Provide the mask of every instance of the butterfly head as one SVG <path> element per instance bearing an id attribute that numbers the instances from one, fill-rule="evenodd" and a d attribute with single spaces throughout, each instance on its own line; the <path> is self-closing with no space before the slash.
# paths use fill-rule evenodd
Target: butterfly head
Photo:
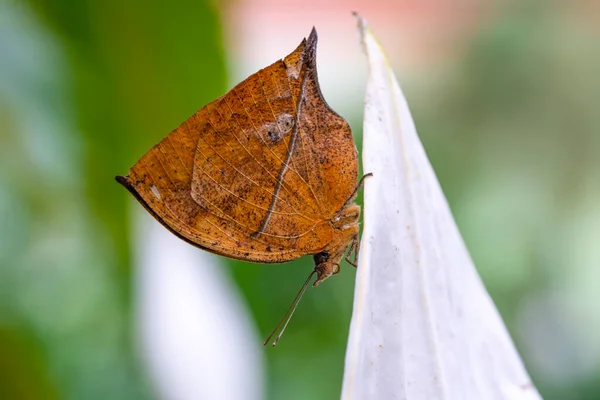
<path id="1" fill-rule="evenodd" d="M 315 265 L 315 271 L 317 275 L 317 280 L 313 284 L 313 286 L 317 286 L 329 277 L 338 273 L 340 268 L 337 262 L 332 262 L 331 256 L 329 251 L 323 251 L 316 254 L 313 257 Z"/>

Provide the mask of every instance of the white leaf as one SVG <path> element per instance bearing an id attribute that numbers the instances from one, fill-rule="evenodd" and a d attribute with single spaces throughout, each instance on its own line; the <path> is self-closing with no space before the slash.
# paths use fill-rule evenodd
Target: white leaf
<path id="1" fill-rule="evenodd" d="M 359 27 L 369 66 L 369 75 L 365 101 L 363 158 L 364 172 L 373 172 L 373 177 L 366 179 L 364 197 L 364 226 L 356 281 L 354 305 L 345 364 L 342 399 L 477 399 L 540 399 L 493 303 L 479 278 L 451 214 L 449 207 L 419 139 L 407 103 L 379 44 L 363 20 L 359 20 Z"/>

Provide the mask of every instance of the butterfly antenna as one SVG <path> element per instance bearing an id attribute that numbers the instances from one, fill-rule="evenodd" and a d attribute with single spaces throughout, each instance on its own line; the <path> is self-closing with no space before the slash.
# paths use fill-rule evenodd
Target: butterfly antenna
<path id="1" fill-rule="evenodd" d="M 279 329 L 282 324 L 284 324 L 280 332 L 272 344 L 273 347 L 277 345 L 278 342 L 282 336 L 298 305 L 300 300 L 307 288 L 309 283 L 313 276 L 316 272 L 316 270 L 313 270 L 304 283 L 296 296 L 284 315 L 266 339 L 262 346 L 266 346 L 273 336 Z"/>

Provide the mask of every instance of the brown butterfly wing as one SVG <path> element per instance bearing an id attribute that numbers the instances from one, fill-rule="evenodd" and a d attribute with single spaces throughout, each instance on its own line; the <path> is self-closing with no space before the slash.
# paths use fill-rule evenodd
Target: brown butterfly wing
<path id="1" fill-rule="evenodd" d="M 328 220 L 343 204 L 352 191 L 356 180 L 356 151 L 347 123 L 330 110 L 322 99 L 318 86 L 315 60 L 316 34 L 313 30 L 308 42 L 303 42 L 291 55 L 253 75 L 226 94 L 200 110 L 146 154 L 131 170 L 129 176 L 121 181 L 159 221 L 180 237 L 198 246 L 229 257 L 265 262 L 282 262 L 319 250 L 332 240 L 332 230 Z M 338 155 L 345 155 L 348 159 L 340 161 Z"/>
<path id="2" fill-rule="evenodd" d="M 295 188 L 296 192 L 284 191 L 280 196 L 284 202 L 291 201 L 292 197 L 302 198 L 305 204 L 311 204 L 313 210 L 318 210 L 317 214 L 321 219 L 329 220 L 343 207 L 355 190 L 358 176 L 358 155 L 349 124 L 329 107 L 323 98 L 318 81 L 316 65 L 316 33 L 314 29 L 308 40 L 304 56 L 305 74 L 300 84 L 300 92 L 297 107 L 297 116 L 299 127 L 291 153 L 289 167 L 283 175 L 284 185 Z M 277 227 L 284 226 L 275 221 L 283 216 L 273 215 L 265 231 L 280 234 L 284 232 L 277 232 Z M 277 200 L 275 210 L 281 205 Z"/>
<path id="3" fill-rule="evenodd" d="M 287 69 L 288 61 L 284 59 L 254 74 L 221 98 L 207 106 L 208 114 L 206 121 L 199 121 L 201 128 L 195 160 L 191 192 L 192 197 L 197 202 L 250 236 L 259 231 L 267 215 L 274 214 L 281 215 L 288 223 L 283 235 L 267 235 L 256 240 L 265 240 L 272 244 L 289 247 L 289 240 L 312 230 L 321 219 L 313 199 L 306 199 L 296 196 L 289 196 L 285 201 L 281 198 L 283 194 L 295 194 L 298 189 L 281 179 L 281 172 L 284 167 L 290 147 L 299 128 L 296 116 L 296 105 L 299 92 L 299 75 L 292 72 L 294 68 L 304 75 L 304 65 Z M 274 200 L 280 204 L 277 210 L 270 208 Z"/>

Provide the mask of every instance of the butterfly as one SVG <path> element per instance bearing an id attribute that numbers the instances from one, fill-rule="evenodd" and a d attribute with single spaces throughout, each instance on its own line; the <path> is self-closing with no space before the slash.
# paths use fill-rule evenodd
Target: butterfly
<path id="1" fill-rule="evenodd" d="M 358 248 L 360 207 L 353 202 L 363 179 L 358 184 L 358 155 L 349 124 L 329 107 L 323 98 L 318 81 L 316 65 L 317 32 L 313 27 L 310 35 L 289 55 L 252 75 L 225 94 L 200 109 L 146 153 L 130 170 L 128 175 L 115 177 L 161 224 L 186 242 L 210 252 L 235 259 L 264 263 L 282 263 L 312 254 L 315 266 L 285 315 L 265 342 L 269 341 L 285 320 L 283 327 L 273 345 L 278 342 L 312 277 L 316 274 L 315 287 L 338 272 L 343 258 L 355 267 Z"/>

